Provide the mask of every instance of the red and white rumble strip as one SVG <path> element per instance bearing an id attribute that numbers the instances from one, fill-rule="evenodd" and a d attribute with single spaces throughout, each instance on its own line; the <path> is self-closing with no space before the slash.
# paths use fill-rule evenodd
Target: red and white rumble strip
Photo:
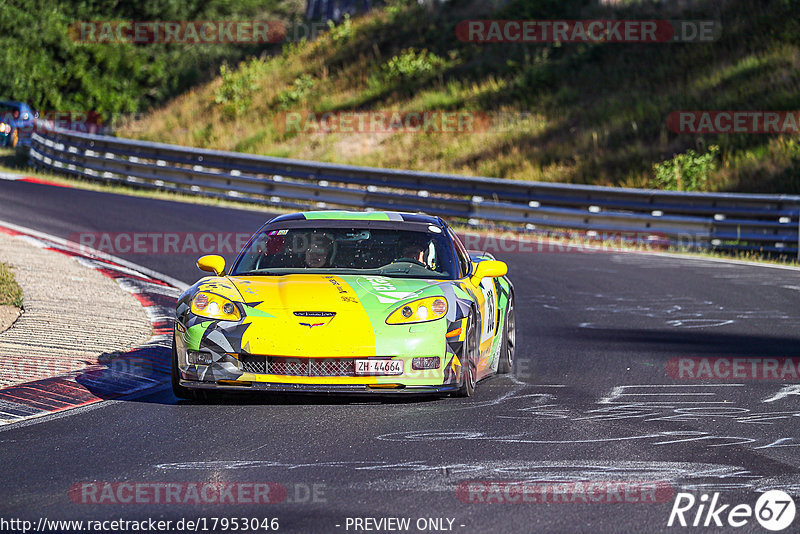
<path id="1" fill-rule="evenodd" d="M 152 337 L 143 345 L 122 354 L 116 355 L 105 363 L 92 364 L 77 371 L 66 372 L 60 375 L 6 387 L 0 389 L 0 426 L 14 423 L 70 409 L 146 391 L 164 385 L 169 379 L 169 372 L 174 306 L 183 284 L 170 278 L 101 253 L 93 253 L 85 248 L 81 249 L 62 239 L 0 221 L 0 232 L 26 240 L 41 248 L 73 257 L 82 264 L 114 280 L 141 303 L 150 320 L 153 330 Z M 32 354 L 31 358 L 47 359 L 47 354 Z M 58 368 L 58 362 L 53 362 L 54 368 Z"/>

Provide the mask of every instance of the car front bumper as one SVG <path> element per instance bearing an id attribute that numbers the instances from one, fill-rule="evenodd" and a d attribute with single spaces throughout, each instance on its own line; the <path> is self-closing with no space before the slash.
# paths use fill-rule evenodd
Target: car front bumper
<path id="1" fill-rule="evenodd" d="M 400 384 L 395 387 L 389 387 L 385 385 L 365 384 L 323 384 L 291 383 L 233 381 L 213 382 L 182 380 L 179 385 L 190 389 L 238 392 L 237 391 L 255 392 L 262 391 L 271 393 L 311 394 L 371 395 L 430 395 L 449 394 L 458 390 L 458 385 L 454 384 L 422 386 L 407 386 Z"/>

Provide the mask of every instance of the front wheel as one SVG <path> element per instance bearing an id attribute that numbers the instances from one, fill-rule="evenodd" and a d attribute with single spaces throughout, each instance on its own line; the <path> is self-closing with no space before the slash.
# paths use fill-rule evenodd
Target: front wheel
<path id="1" fill-rule="evenodd" d="M 498 364 L 498 374 L 505 374 L 510 373 L 512 369 L 515 350 L 515 323 L 514 300 L 513 294 L 510 294 L 505 316 L 502 343 L 500 356 L 500 360 Z"/>
<path id="2" fill-rule="evenodd" d="M 477 379 L 477 347 L 475 341 L 475 334 L 471 328 L 472 318 L 467 322 L 467 327 L 462 355 L 461 385 L 456 394 L 459 397 L 468 397 L 472 396 L 475 390 Z"/>

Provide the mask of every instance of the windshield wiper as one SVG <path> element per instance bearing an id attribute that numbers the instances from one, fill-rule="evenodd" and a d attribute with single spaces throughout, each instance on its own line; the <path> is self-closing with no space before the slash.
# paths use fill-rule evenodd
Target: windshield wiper
<path id="1" fill-rule="evenodd" d="M 290 273 L 282 273 L 269 270 L 256 270 L 254 271 L 250 271 L 239 273 L 232 273 L 231 276 L 279 276 Z"/>

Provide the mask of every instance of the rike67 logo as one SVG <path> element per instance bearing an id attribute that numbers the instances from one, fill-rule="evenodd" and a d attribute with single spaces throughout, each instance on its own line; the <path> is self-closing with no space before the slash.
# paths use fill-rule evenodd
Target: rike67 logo
<path id="1" fill-rule="evenodd" d="M 770 490 L 760 495 L 753 508 L 748 504 L 722 504 L 719 493 L 715 493 L 710 498 L 708 494 L 702 494 L 698 499 L 694 494 L 681 492 L 677 494 L 667 523 L 668 527 L 676 526 L 685 527 L 726 527 L 738 528 L 750 524 L 754 518 L 763 528 L 772 531 L 781 531 L 792 525 L 796 512 L 795 503 L 791 496 L 782 490 Z"/>

